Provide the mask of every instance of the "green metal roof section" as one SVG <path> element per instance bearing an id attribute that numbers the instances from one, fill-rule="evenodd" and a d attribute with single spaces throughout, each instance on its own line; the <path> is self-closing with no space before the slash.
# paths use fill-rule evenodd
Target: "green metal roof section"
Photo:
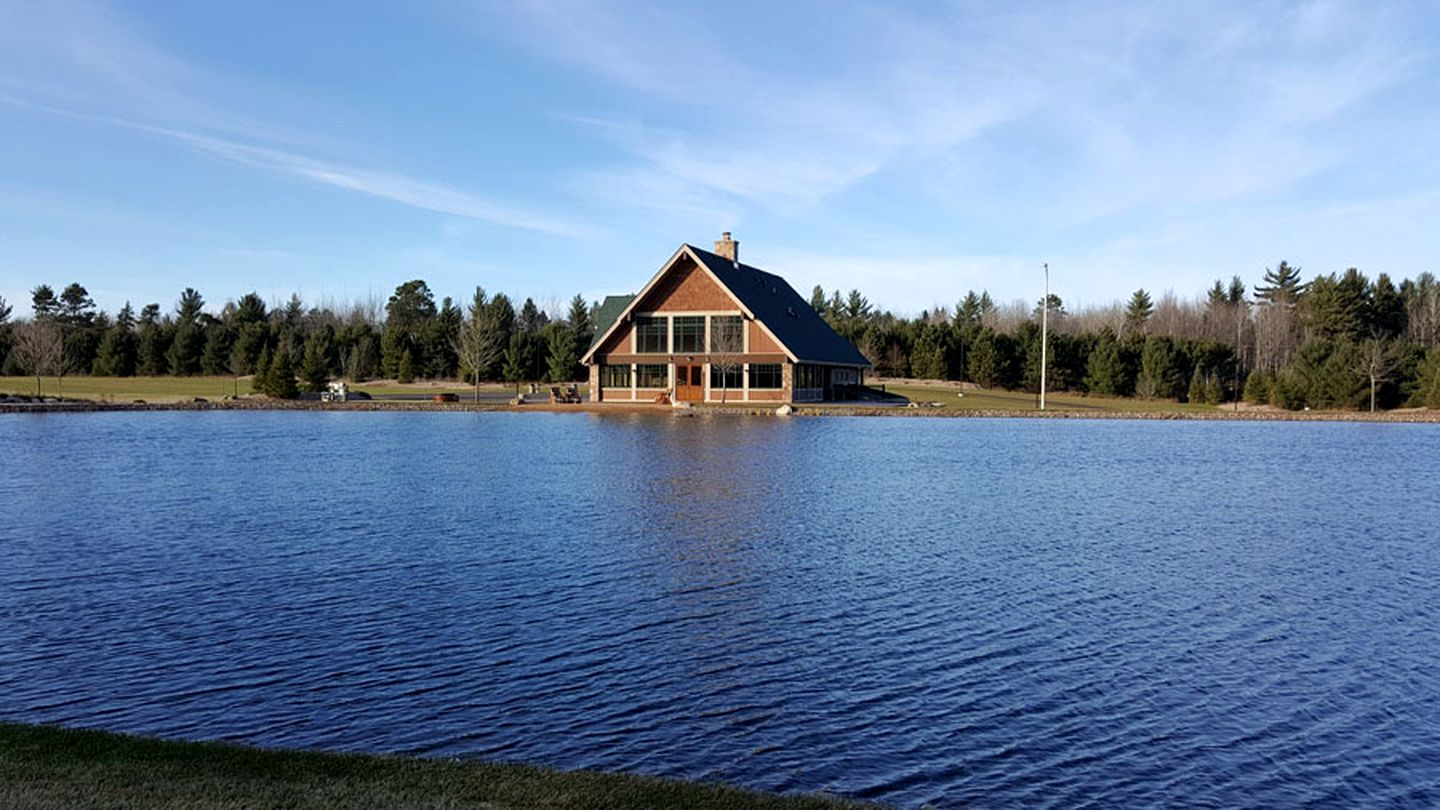
<path id="1" fill-rule="evenodd" d="M 594 348 L 634 298 L 633 295 L 614 295 L 606 297 L 598 309 L 595 318 L 595 335 L 590 346 L 585 353 Z"/>
<path id="2" fill-rule="evenodd" d="M 735 262 L 692 245 L 686 245 L 704 264 L 779 341 L 801 362 L 869 367 L 870 363 L 851 342 L 840 336 L 783 278 L 751 266 Z"/>

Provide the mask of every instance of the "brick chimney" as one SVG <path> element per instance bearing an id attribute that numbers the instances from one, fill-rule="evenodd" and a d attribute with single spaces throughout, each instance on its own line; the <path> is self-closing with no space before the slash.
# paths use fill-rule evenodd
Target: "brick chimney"
<path id="1" fill-rule="evenodd" d="M 738 251 L 739 243 L 732 240 L 730 232 L 723 232 L 721 239 L 714 242 L 714 253 L 733 262 L 738 264 Z"/>

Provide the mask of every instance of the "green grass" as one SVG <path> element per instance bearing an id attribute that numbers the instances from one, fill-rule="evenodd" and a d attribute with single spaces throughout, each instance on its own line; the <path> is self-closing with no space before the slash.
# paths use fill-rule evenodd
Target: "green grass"
<path id="1" fill-rule="evenodd" d="M 218 400 L 231 394 L 235 383 L 232 377 L 134 377 L 124 378 L 110 377 L 68 376 L 60 380 L 49 376 L 42 380 L 42 395 L 101 401 L 127 402 L 138 399 L 154 402 L 187 400 L 199 397 Z M 23 395 L 34 395 L 36 390 L 35 377 L 0 377 L 0 392 Z M 249 391 L 249 378 L 239 380 L 239 391 L 243 395 Z"/>
<path id="2" fill-rule="evenodd" d="M 1032 393 L 998 390 L 963 389 L 953 386 L 908 383 L 883 383 L 885 391 L 905 396 L 914 402 L 939 402 L 941 411 L 1038 411 L 1038 396 Z M 1217 406 L 1184 404 L 1171 401 L 1162 401 L 1127 398 L 1076 395 L 1068 393 L 1047 393 L 1047 410 L 1067 411 L 1138 412 L 1215 412 Z"/>
<path id="3" fill-rule="evenodd" d="M 108 733 L 0 723 L 0 807 L 47 810 L 66 808 L 192 808 L 196 810 L 251 808 L 545 808 L 655 808 L 829 810 L 862 805 L 824 797 L 781 797 L 744 791 L 726 786 L 591 772 L 560 772 L 527 766 L 390 757 L 265 750 L 220 744 L 171 742 Z"/>
<path id="4" fill-rule="evenodd" d="M 156 403 L 186 401 L 199 397 L 217 401 L 237 391 L 243 396 L 250 393 L 250 378 L 240 378 L 237 384 L 234 378 L 225 376 L 161 377 L 111 377 L 71 376 L 61 379 L 47 377 L 42 380 L 42 395 L 98 401 L 127 402 L 138 400 Z M 403 394 L 428 396 L 439 393 L 454 393 L 463 398 L 474 391 L 474 387 L 457 381 L 419 382 L 401 385 L 392 381 L 374 381 L 353 387 L 373 396 Z M 0 377 L 0 393 L 34 396 L 36 382 L 34 377 Z M 483 384 L 481 390 L 488 393 L 513 391 L 513 385 Z M 580 385 L 583 394 L 588 386 Z M 541 389 L 548 394 L 548 385 Z"/>

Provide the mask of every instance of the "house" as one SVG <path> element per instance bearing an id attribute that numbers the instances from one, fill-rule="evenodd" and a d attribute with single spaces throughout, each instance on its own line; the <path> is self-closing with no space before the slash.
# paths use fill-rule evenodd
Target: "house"
<path id="1" fill-rule="evenodd" d="M 655 402 L 665 395 L 677 402 L 812 402 L 842 398 L 849 389 L 860 385 L 870 364 L 850 342 L 838 335 L 784 279 L 738 261 L 738 244 L 727 231 L 711 252 L 684 243 L 636 295 L 607 297 L 597 312 L 597 336 L 582 358 L 589 371 L 591 399 L 598 402 Z"/>

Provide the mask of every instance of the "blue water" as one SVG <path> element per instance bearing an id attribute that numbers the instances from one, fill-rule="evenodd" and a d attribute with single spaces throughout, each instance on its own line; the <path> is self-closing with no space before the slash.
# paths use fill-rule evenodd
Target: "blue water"
<path id="1" fill-rule="evenodd" d="M 1440 794 L 1440 426 L 993 420 L 696 418 L 520 414 L 295 412 L 0 416 L 0 718 L 274 746 L 496 759 L 714 780 L 779 791 L 823 790 L 905 806 L 1436 806 Z"/>

